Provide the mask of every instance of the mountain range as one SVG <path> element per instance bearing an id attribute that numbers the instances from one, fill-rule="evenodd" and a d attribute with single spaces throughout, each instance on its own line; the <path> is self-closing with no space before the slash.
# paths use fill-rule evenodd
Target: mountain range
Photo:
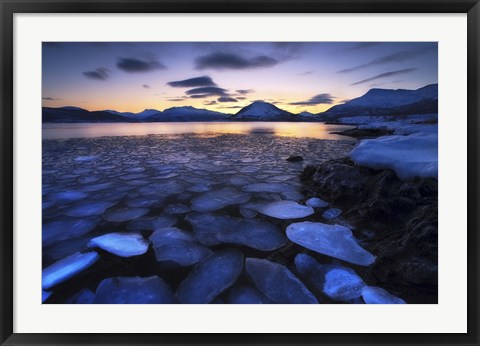
<path id="1" fill-rule="evenodd" d="M 245 107 L 233 115 L 188 106 L 168 108 L 162 111 L 154 109 L 146 109 L 140 113 L 120 112 L 113 110 L 91 111 L 76 107 L 64 107 L 58 108 L 42 107 L 42 123 L 73 123 L 96 122 L 175 122 L 198 121 L 321 121 L 332 121 L 345 116 L 363 116 L 367 115 L 374 116 L 419 114 L 438 113 L 438 84 L 432 84 L 416 90 L 396 89 L 371 89 L 362 96 L 334 106 L 322 113 L 314 114 L 307 112 L 296 114 L 283 110 L 272 104 L 262 101 L 256 101 Z"/>

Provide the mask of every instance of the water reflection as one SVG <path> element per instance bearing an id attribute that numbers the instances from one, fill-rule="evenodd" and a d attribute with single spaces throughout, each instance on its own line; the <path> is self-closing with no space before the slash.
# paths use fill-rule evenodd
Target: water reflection
<path id="1" fill-rule="evenodd" d="M 120 123 L 56 124 L 43 124 L 42 130 L 42 135 L 43 139 L 77 138 L 90 137 L 117 136 L 137 136 L 153 134 L 168 134 L 172 135 L 179 134 L 192 133 L 208 137 L 220 134 L 251 134 L 272 135 L 281 137 L 310 138 L 338 140 L 354 140 L 349 137 L 342 136 L 330 133 L 332 132 L 345 130 L 354 127 L 345 125 L 328 125 L 323 123 L 277 122 L 174 122 L 170 123 Z"/>

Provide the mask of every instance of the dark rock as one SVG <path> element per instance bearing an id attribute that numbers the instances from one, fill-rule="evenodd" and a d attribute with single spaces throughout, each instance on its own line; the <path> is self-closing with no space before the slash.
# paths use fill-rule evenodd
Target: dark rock
<path id="1" fill-rule="evenodd" d="M 303 157 L 298 155 L 295 155 L 288 157 L 286 160 L 290 162 L 298 162 L 303 161 Z"/>
<path id="2" fill-rule="evenodd" d="M 390 135 L 394 133 L 394 130 L 375 128 L 369 129 L 365 129 L 356 128 L 337 132 L 332 132 L 332 134 L 335 134 L 347 136 L 360 139 L 365 139 L 376 138 L 381 136 Z"/>
<path id="3" fill-rule="evenodd" d="M 307 195 L 319 197 L 341 208 L 345 219 L 360 231 L 366 229 L 372 232 L 372 236 L 361 245 L 378 257 L 376 262 L 369 267 L 356 270 L 368 284 L 380 286 L 412 303 L 436 303 L 438 284 L 437 280 L 438 246 L 438 182 L 433 179 L 416 179 L 409 181 L 401 181 L 392 170 L 376 170 L 357 166 L 348 158 L 326 161 L 318 166 L 307 166 L 301 176 Z"/>

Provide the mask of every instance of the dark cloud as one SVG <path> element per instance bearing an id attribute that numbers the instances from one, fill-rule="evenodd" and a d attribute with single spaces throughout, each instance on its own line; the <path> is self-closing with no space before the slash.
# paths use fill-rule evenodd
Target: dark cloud
<path id="1" fill-rule="evenodd" d="M 169 101 L 176 102 L 184 101 L 186 99 L 183 97 L 179 97 L 181 98 L 170 98 L 166 99 Z"/>
<path id="2" fill-rule="evenodd" d="M 172 87 L 192 87 L 213 86 L 217 86 L 209 76 L 200 76 L 202 77 L 197 77 L 179 81 L 175 81 L 169 82 L 167 84 Z"/>
<path id="3" fill-rule="evenodd" d="M 216 101 L 224 103 L 231 102 L 238 102 L 235 98 L 227 96 L 223 96 L 217 99 L 219 100 Z"/>
<path id="4" fill-rule="evenodd" d="M 295 102 L 289 104 L 291 105 L 302 105 L 306 106 L 310 105 L 327 104 L 332 104 L 335 97 L 327 93 L 323 93 L 325 94 L 319 94 L 314 96 L 308 100 L 307 101 Z"/>
<path id="5" fill-rule="evenodd" d="M 195 95 L 191 95 L 190 98 L 197 99 L 207 98 L 213 96 L 218 96 L 218 95 L 202 94 L 197 94 Z"/>
<path id="6" fill-rule="evenodd" d="M 305 71 L 305 72 L 298 74 L 301 75 L 309 75 L 315 73 L 315 71 Z"/>
<path id="7" fill-rule="evenodd" d="M 255 90 L 253 89 L 240 89 L 235 91 L 238 93 L 244 95 L 249 94 L 255 92 Z"/>
<path id="8" fill-rule="evenodd" d="M 206 101 L 202 104 L 209 106 L 207 105 L 216 105 L 217 103 L 217 102 L 213 100 L 214 101 Z"/>
<path id="9" fill-rule="evenodd" d="M 150 88 L 150 85 L 145 84 L 144 83 L 142 87 L 148 89 Z"/>
<path id="10" fill-rule="evenodd" d="M 336 73 L 347 73 L 357 71 L 371 66 L 380 65 L 393 62 L 402 62 L 407 61 L 413 58 L 423 54 L 427 52 L 433 48 L 430 47 L 421 47 L 423 48 L 412 50 L 402 51 L 378 58 L 374 59 L 367 63 L 359 65 L 349 68 L 338 71 Z"/>
<path id="11" fill-rule="evenodd" d="M 188 90 L 184 92 L 192 98 L 204 98 L 212 96 L 229 96 L 226 90 L 222 88 L 216 87 L 199 87 L 201 88 L 196 88 Z"/>
<path id="12" fill-rule="evenodd" d="M 237 96 L 236 99 L 239 100 L 246 100 L 247 98 L 248 97 L 241 96 Z"/>
<path id="13" fill-rule="evenodd" d="M 277 65 L 279 61 L 268 56 L 262 55 L 250 58 L 245 57 L 231 53 L 217 52 L 199 57 L 195 61 L 197 69 L 235 69 L 239 70 L 241 69 L 262 68 L 271 67 Z"/>
<path id="14" fill-rule="evenodd" d="M 83 75 L 90 79 L 98 80 L 103 81 L 109 79 L 109 73 L 110 71 L 108 69 L 101 67 L 91 71 L 89 71 L 83 72 Z"/>
<path id="15" fill-rule="evenodd" d="M 375 80 L 389 77 L 397 75 L 406 74 L 412 72 L 416 70 L 416 68 L 408 68 L 406 69 L 398 70 L 396 71 L 392 71 L 380 74 L 373 77 L 356 82 L 351 84 L 352 86 L 355 85 L 362 84 L 371 81 Z"/>
<path id="16" fill-rule="evenodd" d="M 42 97 L 42 100 L 54 101 L 63 100 L 61 99 L 49 97 Z"/>
<path id="17" fill-rule="evenodd" d="M 149 60 L 149 61 L 132 58 L 119 58 L 117 63 L 117 67 L 125 72 L 129 73 L 148 72 L 160 69 L 166 69 L 166 66 L 159 62 L 154 60 Z"/>

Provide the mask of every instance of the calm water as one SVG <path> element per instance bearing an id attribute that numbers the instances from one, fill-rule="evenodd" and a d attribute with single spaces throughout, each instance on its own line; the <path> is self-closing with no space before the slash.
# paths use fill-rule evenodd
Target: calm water
<path id="1" fill-rule="evenodd" d="M 85 138 L 111 136 L 137 136 L 155 134 L 181 134 L 192 133 L 207 136 L 219 134 L 269 134 L 282 137 L 309 138 L 339 140 L 353 140 L 352 138 L 333 134 L 331 132 L 346 130 L 354 127 L 345 125 L 328 125 L 323 123 L 262 122 L 174 122 L 170 123 L 104 123 L 60 124 L 43 124 L 43 139 L 80 138 Z"/>

